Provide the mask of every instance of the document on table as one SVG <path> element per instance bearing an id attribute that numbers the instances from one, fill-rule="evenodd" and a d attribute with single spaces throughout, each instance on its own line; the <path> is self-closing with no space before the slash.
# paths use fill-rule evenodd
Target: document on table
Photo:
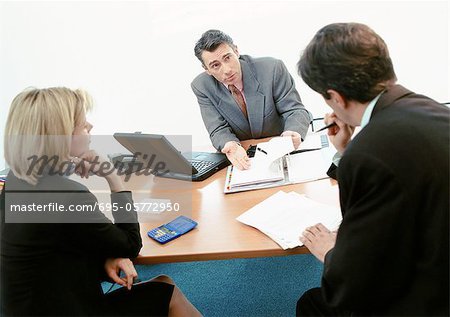
<path id="1" fill-rule="evenodd" d="M 289 153 L 295 150 L 293 144 L 292 139 L 289 135 L 289 137 L 275 137 L 266 142 L 259 143 L 257 146 L 257 149 L 261 149 L 255 152 L 255 159 L 261 160 L 265 160 L 270 163 L 271 163 Z"/>
<path id="2" fill-rule="evenodd" d="M 342 219 L 341 212 L 338 207 L 328 205 L 317 202 L 303 195 L 293 192 L 288 193 L 280 191 L 250 209 L 235 219 L 243 223 L 258 229 L 272 239 L 284 249 L 288 249 L 303 245 L 298 238 L 307 227 L 320 223 L 331 230 L 336 230 Z"/>
<path id="3" fill-rule="evenodd" d="M 330 151 L 327 135 L 310 135 L 300 146 L 299 150 L 293 152 L 293 145 L 290 137 L 276 137 L 267 142 L 259 143 L 254 157 L 250 159 L 251 163 L 250 169 L 242 171 L 232 166 L 228 166 L 224 188 L 224 193 L 230 193 L 285 185 L 306 182 L 320 179 L 327 178 L 326 172 L 331 162 L 331 158 L 326 154 Z"/>
<path id="4" fill-rule="evenodd" d="M 294 183 L 298 183 L 311 181 L 326 178 L 329 176 L 326 173 L 330 164 L 327 159 L 325 150 L 313 150 L 292 155 L 288 155 L 286 158 L 287 169 L 289 176 L 289 182 Z"/>
<path id="5" fill-rule="evenodd" d="M 250 169 L 246 170 L 240 170 L 231 166 L 228 168 L 225 186 L 225 193 L 229 190 L 239 190 L 247 188 L 251 189 L 258 188 L 261 186 L 271 186 L 285 181 L 284 164 L 283 157 L 294 149 L 292 141 L 290 137 L 275 137 L 269 141 L 258 144 L 258 146 L 254 157 L 250 159 L 251 165 Z"/>

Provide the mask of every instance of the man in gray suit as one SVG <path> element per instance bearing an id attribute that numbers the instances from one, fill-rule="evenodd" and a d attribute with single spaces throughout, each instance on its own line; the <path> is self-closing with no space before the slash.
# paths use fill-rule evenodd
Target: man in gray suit
<path id="1" fill-rule="evenodd" d="M 245 55 L 239 55 L 237 47 L 229 36 L 218 30 L 209 30 L 203 34 L 194 49 L 196 57 L 200 60 L 205 71 L 196 77 L 190 85 L 198 100 L 203 120 L 215 148 L 225 153 L 232 164 L 240 169 L 246 169 L 250 167 L 249 160 L 244 149 L 240 145 L 239 140 L 254 139 L 275 136 L 291 136 L 296 149 L 305 137 L 311 120 L 311 116 L 302 103 L 299 95 L 295 88 L 294 82 L 282 61 L 267 57 L 263 58 L 255 58 Z"/>

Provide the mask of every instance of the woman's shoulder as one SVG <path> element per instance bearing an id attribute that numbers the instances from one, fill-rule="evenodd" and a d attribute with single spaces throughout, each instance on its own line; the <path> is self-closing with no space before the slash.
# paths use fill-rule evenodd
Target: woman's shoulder
<path id="1" fill-rule="evenodd" d="M 71 196 L 79 194 L 93 196 L 87 186 L 75 180 L 68 177 L 62 176 L 45 176 L 41 181 L 39 185 L 40 189 L 39 190 L 61 194 L 62 193 L 67 196 Z"/>
<path id="2" fill-rule="evenodd" d="M 43 175 L 38 178 L 38 182 L 34 185 L 30 184 L 16 176 L 13 172 L 10 172 L 7 177 L 7 191 L 30 191 L 71 192 L 89 192 L 89 189 L 84 185 L 70 178 L 63 175 L 56 174 L 52 175 Z"/>

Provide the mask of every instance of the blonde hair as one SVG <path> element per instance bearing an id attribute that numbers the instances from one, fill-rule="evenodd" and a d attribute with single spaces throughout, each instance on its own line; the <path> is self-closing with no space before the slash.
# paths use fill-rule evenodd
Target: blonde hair
<path id="1" fill-rule="evenodd" d="M 6 124 L 4 146 L 5 159 L 15 176 L 33 185 L 37 184 L 39 171 L 44 163 L 31 165 L 30 158 L 34 156 L 38 158 L 46 157 L 50 158 L 56 156 L 59 165 L 69 160 L 72 135 L 75 127 L 83 123 L 86 112 L 92 108 L 92 99 L 87 92 L 80 90 L 73 90 L 62 87 L 53 87 L 44 89 L 29 88 L 17 95 L 12 102 Z"/>

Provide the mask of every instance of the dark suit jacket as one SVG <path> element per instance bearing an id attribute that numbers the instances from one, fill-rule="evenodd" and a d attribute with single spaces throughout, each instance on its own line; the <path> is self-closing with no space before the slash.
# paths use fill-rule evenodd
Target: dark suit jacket
<path id="1" fill-rule="evenodd" d="M 338 233 L 335 247 L 327 253 L 322 281 L 322 288 L 325 299 L 331 306 L 346 309 L 362 315 L 449 315 L 449 129 L 450 113 L 448 108 L 424 96 L 413 93 L 398 84 L 383 94 L 375 106 L 369 124 L 361 130 L 347 148 L 339 164 L 338 179 L 343 220 Z"/>
<path id="2" fill-rule="evenodd" d="M 61 176 L 43 177 L 36 186 L 31 186 L 10 173 L 7 178 L 6 187 L 2 194 L 1 257 L 1 308 L 2 316 L 19 315 L 98 315 L 105 311 L 103 294 L 100 283 L 106 276 L 103 266 L 106 258 L 113 257 L 136 257 L 142 245 L 135 211 L 126 212 L 122 210 L 113 212 L 116 224 L 112 224 L 98 209 L 84 214 L 84 221 L 92 221 L 96 223 L 5 223 L 5 197 L 7 207 L 14 203 L 28 205 L 33 203 L 41 205 L 52 203 L 58 203 L 67 207 L 71 204 L 82 206 L 95 205 L 97 199 L 87 188 L 78 183 Z M 111 193 L 111 202 L 121 206 L 132 203 L 131 192 Z M 55 212 L 54 217 L 63 222 L 65 217 Z"/>
<path id="3" fill-rule="evenodd" d="M 311 120 L 311 115 L 305 108 L 295 87 L 294 81 L 290 75 L 282 61 L 271 58 L 254 58 L 244 55 L 240 55 L 240 62 L 243 76 L 244 92 L 247 104 L 248 120 L 246 119 L 227 87 L 213 77 L 204 72 L 199 75 L 193 80 L 191 87 L 198 100 L 203 120 L 215 148 L 221 150 L 226 142 L 260 138 L 280 135 L 284 131 L 289 130 L 298 132 L 304 140 Z"/>

